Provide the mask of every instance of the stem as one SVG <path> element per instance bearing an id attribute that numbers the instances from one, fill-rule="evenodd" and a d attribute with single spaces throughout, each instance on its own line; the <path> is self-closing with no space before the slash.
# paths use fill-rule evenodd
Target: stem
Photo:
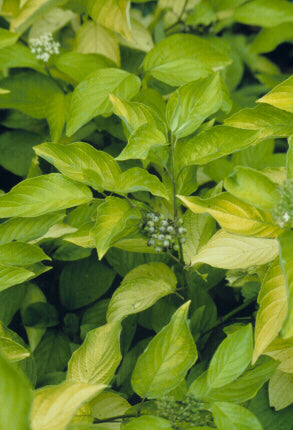
<path id="1" fill-rule="evenodd" d="M 63 93 L 64 93 L 64 88 L 59 83 L 52 75 L 48 66 L 46 65 L 44 66 L 46 71 L 48 75 L 51 79 L 51 81 L 52 79 Z"/>
<path id="2" fill-rule="evenodd" d="M 114 422 L 119 420 L 120 421 L 127 418 L 137 418 L 138 415 L 145 415 L 140 413 L 135 414 L 123 415 L 118 415 L 113 417 L 107 418 L 100 420 L 96 418 L 94 419 L 94 423 L 101 423 Z"/>
<path id="3" fill-rule="evenodd" d="M 182 9 L 180 14 L 175 22 L 165 29 L 166 33 L 168 31 L 177 25 L 180 21 L 183 15 L 188 2 L 188 0 L 185 0 L 185 2 Z"/>
<path id="4" fill-rule="evenodd" d="M 177 217 L 178 211 L 176 200 L 177 190 L 176 185 L 176 181 L 175 162 L 175 151 L 177 140 L 177 138 L 173 139 L 173 135 L 171 138 L 171 153 L 172 175 L 173 193 L 173 197 L 174 217 L 174 221 Z"/>
<path id="5" fill-rule="evenodd" d="M 257 299 L 253 298 L 239 306 L 224 316 L 218 319 L 214 325 L 209 329 L 202 333 L 201 336 L 202 336 L 208 333 L 228 320 L 236 314 L 238 313 L 253 303 Z"/>

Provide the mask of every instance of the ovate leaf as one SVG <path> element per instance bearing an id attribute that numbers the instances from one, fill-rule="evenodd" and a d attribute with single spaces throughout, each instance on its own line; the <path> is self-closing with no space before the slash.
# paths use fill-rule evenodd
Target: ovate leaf
<path id="1" fill-rule="evenodd" d="M 279 235 L 282 230 L 276 224 L 275 226 L 272 216 L 268 213 L 247 204 L 230 194 L 225 192 L 210 198 L 204 199 L 197 197 L 188 197 L 178 196 L 185 205 L 195 213 L 208 213 L 214 217 L 223 229 L 230 233 L 249 236 L 273 238 Z"/>
<path id="2" fill-rule="evenodd" d="M 71 108 L 67 128 L 67 135 L 70 136 L 76 132 L 81 127 L 97 115 L 112 113 L 113 107 L 109 99 L 109 93 L 128 99 L 133 97 L 138 92 L 140 85 L 140 81 L 138 77 L 123 70 L 112 68 L 102 69 L 93 72 L 75 88 L 72 97 Z"/>
<path id="3" fill-rule="evenodd" d="M 28 270 L 23 268 L 4 265 L 0 265 L 0 291 L 2 291 L 14 285 L 16 285 L 24 282 L 35 277 L 35 273 L 31 270 Z"/>
<path id="4" fill-rule="evenodd" d="M 258 298 L 259 308 L 256 318 L 255 329 L 255 344 L 253 358 L 253 363 L 264 352 L 266 348 L 274 339 L 278 334 L 283 324 L 287 311 L 287 305 L 286 282 L 280 266 L 279 259 L 276 259 L 269 267 L 264 277 Z"/>
<path id="5" fill-rule="evenodd" d="M 23 181 L 18 184 L 8 193 L 0 196 L 0 218 L 13 217 L 19 216 L 24 217 L 32 217 L 41 215 L 85 203 L 92 200 L 92 193 L 86 186 L 74 182 L 59 174 L 52 174 L 42 176 L 34 177 Z"/>
<path id="6" fill-rule="evenodd" d="M 151 194 L 168 199 L 167 191 L 165 187 L 158 178 L 158 177 L 149 173 L 148 171 L 138 167 L 133 168 L 129 169 L 122 173 L 119 181 L 115 187 L 114 191 L 120 194 L 132 193 L 138 191 L 149 191 Z"/>
<path id="7" fill-rule="evenodd" d="M 229 176 L 225 178 L 224 183 L 225 189 L 234 196 L 255 207 L 265 210 L 271 211 L 278 202 L 279 198 L 278 188 L 278 184 L 277 184 L 271 180 L 263 173 L 251 168 L 242 166 L 238 166 L 236 170 Z"/>
<path id="8" fill-rule="evenodd" d="M 176 287 L 177 280 L 173 272 L 165 264 L 157 262 L 151 262 L 151 263 L 138 266 L 129 272 L 124 278 L 120 286 L 114 293 L 109 304 L 107 315 L 107 320 L 112 321 L 121 320 L 128 315 L 142 311 L 153 305 L 156 301 L 165 296 L 174 292 Z"/>
<path id="9" fill-rule="evenodd" d="M 290 77 L 274 88 L 267 94 L 257 101 L 262 103 L 266 103 L 280 109 L 282 109 L 288 112 L 293 113 L 293 77 Z M 292 9 L 293 14 L 293 5 L 291 5 Z"/>
<path id="10" fill-rule="evenodd" d="M 32 399 L 32 391 L 29 383 L 24 374 L 4 359 L 2 355 L 0 355 L 0 398 L 1 402 L 0 427 L 4 429 L 23 430 L 30 430 L 29 417 Z"/>
<path id="11" fill-rule="evenodd" d="M 290 21 L 291 23 L 293 20 L 293 5 L 285 0 L 278 0 L 278 3 L 274 0 L 255 0 L 247 3 L 236 9 L 235 13 L 233 17 L 236 21 L 244 24 L 253 25 L 264 27 L 273 27 L 280 24 Z"/>
<path id="12" fill-rule="evenodd" d="M 1 28 L 0 33 L 0 47 L 1 49 L 8 46 L 12 45 L 17 41 L 18 37 L 18 35 L 10 31 Z"/>
<path id="13" fill-rule="evenodd" d="M 189 34 L 174 34 L 160 41 L 144 58 L 143 65 L 144 70 L 151 73 L 153 77 L 172 86 L 178 86 L 200 78 L 205 77 L 213 71 L 222 69 L 231 63 L 230 58 L 216 49 L 206 40 L 197 36 Z"/>
<path id="14" fill-rule="evenodd" d="M 247 325 L 228 336 L 219 346 L 210 363 L 207 376 L 207 382 L 210 388 L 219 388 L 231 382 L 241 375 L 247 367 L 252 359 L 253 345 L 253 338 L 252 327 L 251 325 Z"/>
<path id="15" fill-rule="evenodd" d="M 13 242 L 1 245 L 0 246 L 0 264 L 15 266 L 27 266 L 32 265 L 39 262 L 43 260 L 51 260 L 51 258 L 46 255 L 42 249 L 34 245 L 32 245 L 22 242 Z"/>
<path id="16" fill-rule="evenodd" d="M 152 428 L 154 430 L 172 430 L 172 428 L 171 423 L 167 420 L 156 416 L 146 415 L 147 416 L 142 416 L 134 419 L 129 422 L 122 427 L 123 430 L 144 430 L 148 428 Z M 201 429 L 204 430 L 204 428 Z"/>
<path id="17" fill-rule="evenodd" d="M 210 408 L 216 425 L 219 430 L 263 430 L 263 429 L 260 423 L 253 413 L 241 406 L 232 403 L 220 402 L 214 402 Z"/>
<path id="18" fill-rule="evenodd" d="M 0 320 L 0 350 L 4 357 L 8 360 L 12 362 L 16 362 L 24 359 L 30 356 L 30 352 L 20 337 L 9 329 L 5 327 Z"/>
<path id="19" fill-rule="evenodd" d="M 254 265 L 262 265 L 274 260 L 278 254 L 279 248 L 277 240 L 273 239 L 247 237 L 228 233 L 220 229 L 200 250 L 199 253 L 195 256 L 191 262 L 192 265 L 199 263 L 206 263 L 215 267 L 230 269 L 234 269 L 247 268 Z"/>
<path id="20" fill-rule="evenodd" d="M 273 51 L 278 45 L 289 40 L 293 38 L 293 29 L 292 22 L 285 22 L 270 28 L 263 28 L 257 35 L 250 47 L 253 52 L 258 53 L 265 53 Z"/>
<path id="21" fill-rule="evenodd" d="M 270 406 L 274 408 L 277 411 L 285 408 L 293 403 L 293 373 L 287 373 L 277 370 L 275 374 L 272 377 L 269 384 L 269 392 Z"/>
<path id="22" fill-rule="evenodd" d="M 286 316 L 281 332 L 281 336 L 286 339 L 293 336 L 293 230 L 284 232 L 279 238 L 280 246 L 280 262 L 285 279 L 286 284 L 287 300 L 288 307 Z"/>
<path id="23" fill-rule="evenodd" d="M 193 365 L 197 358 L 197 350 L 187 323 L 187 315 L 190 302 L 187 302 L 178 309 L 172 317 L 170 323 L 166 326 L 152 339 L 147 348 L 139 358 L 133 372 L 131 381 L 134 391 L 142 397 L 153 398 L 160 397 L 176 387 L 180 381 L 184 378 L 189 368 Z"/>
<path id="24" fill-rule="evenodd" d="M 89 331 L 83 344 L 73 354 L 68 364 L 67 379 L 79 382 L 87 382 L 93 384 L 99 383 L 108 384 L 111 380 L 120 362 L 121 358 L 119 336 L 120 338 L 121 327 L 120 322 L 115 321 L 93 330 Z"/>
<path id="25" fill-rule="evenodd" d="M 38 430 L 42 429 L 51 430 L 65 430 L 73 417 L 80 407 L 87 401 L 93 398 L 103 390 L 105 386 L 101 384 L 96 384 L 78 383 L 70 381 L 67 381 L 63 383 L 55 386 L 50 386 L 39 389 L 35 393 L 32 410 L 31 419 L 31 426 L 32 430 Z"/>
<path id="26" fill-rule="evenodd" d="M 92 231 L 93 236 L 95 241 L 99 258 L 100 260 L 111 246 L 112 246 L 120 239 L 127 236 L 128 234 L 136 229 L 136 225 L 141 216 L 140 211 L 135 208 L 131 207 L 127 201 L 114 197 L 109 197 L 98 207 L 96 223 Z"/>

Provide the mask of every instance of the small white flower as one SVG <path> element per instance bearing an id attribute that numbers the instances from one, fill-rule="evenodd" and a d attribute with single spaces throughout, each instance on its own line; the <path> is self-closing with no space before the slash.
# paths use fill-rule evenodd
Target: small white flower
<path id="1" fill-rule="evenodd" d="M 31 39 L 29 43 L 31 52 L 36 55 L 36 58 L 46 63 L 49 61 L 50 57 L 54 54 L 58 55 L 60 52 L 60 43 L 54 41 L 53 36 L 51 33 L 46 33 L 42 35 L 37 39 Z"/>

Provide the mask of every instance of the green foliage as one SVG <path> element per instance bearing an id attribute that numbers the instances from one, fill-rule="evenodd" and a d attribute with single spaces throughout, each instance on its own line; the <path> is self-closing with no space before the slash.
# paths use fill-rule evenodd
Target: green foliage
<path id="1" fill-rule="evenodd" d="M 293 279 L 292 275 L 293 177 L 293 81 L 289 61 L 292 56 L 293 4 L 288 0 L 1 0 L 0 5 L 0 311 L 0 428 L 15 430 L 150 429 L 293 430 Z"/>

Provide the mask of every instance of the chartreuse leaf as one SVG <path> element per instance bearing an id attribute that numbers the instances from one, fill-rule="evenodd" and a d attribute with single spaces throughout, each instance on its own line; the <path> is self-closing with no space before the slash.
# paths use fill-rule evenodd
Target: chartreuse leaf
<path id="1" fill-rule="evenodd" d="M 147 264 L 140 265 L 129 272 L 124 278 L 120 286 L 117 288 L 112 297 L 108 308 L 107 317 L 108 322 L 120 320 L 131 314 L 140 312 L 150 307 L 158 300 L 162 297 L 175 292 L 177 282 L 176 277 L 166 264 L 158 262 L 151 262 Z"/>
<path id="2" fill-rule="evenodd" d="M 55 224 L 62 221 L 65 216 L 65 212 L 56 212 L 58 213 L 47 214 L 32 218 L 12 218 L 7 221 L 0 224 L 0 244 L 9 243 L 15 241 L 19 241 L 28 242 L 43 236 L 50 228 Z"/>
<path id="3" fill-rule="evenodd" d="M 132 375 L 131 383 L 134 391 L 142 397 L 155 398 L 162 396 L 176 387 L 180 381 L 184 378 L 189 368 L 193 365 L 197 358 L 197 350 L 187 323 L 187 317 L 190 301 L 180 307 L 173 315 L 169 324 L 162 329 L 150 342 L 147 348 L 144 352 L 138 359 Z"/>
<path id="4" fill-rule="evenodd" d="M 11 22 L 10 30 L 17 33 L 21 33 L 25 32 L 28 27 L 41 15 L 43 15 L 49 10 L 54 7 L 62 5 L 66 3 L 66 0 L 27 0 L 24 4 L 19 13 Z"/>
<path id="5" fill-rule="evenodd" d="M 46 255 L 42 249 L 34 245 L 29 244 L 24 242 L 13 242 L 9 243 L 0 245 L 0 264 L 11 266 L 27 266 L 32 265 L 39 262 L 43 260 L 51 260 L 51 258 Z"/>
<path id="6" fill-rule="evenodd" d="M 24 344 L 21 338 L 19 338 L 17 334 L 13 332 L 4 326 L 0 320 L 0 348 L 1 352 L 6 359 L 10 361 L 15 362 L 22 360 L 31 355 L 28 349 Z"/>
<path id="7" fill-rule="evenodd" d="M 17 40 L 19 36 L 16 34 L 10 31 L 9 31 L 2 28 L 0 30 L 0 48 L 2 49 L 6 47 L 14 44 Z"/>
<path id="8" fill-rule="evenodd" d="M 267 357 L 261 357 L 254 367 L 250 367 L 239 377 L 235 380 L 219 388 L 210 388 L 207 382 L 208 371 L 205 372 L 198 377 L 191 385 L 188 392 L 193 395 L 196 399 L 204 401 L 225 401 L 235 403 L 242 403 L 251 399 L 256 395 L 258 391 L 270 378 L 274 373 L 278 365 L 278 362 Z"/>
<path id="9" fill-rule="evenodd" d="M 86 402 L 90 400 L 102 391 L 106 386 L 102 384 L 97 384 L 79 383 L 71 381 L 67 381 L 58 385 L 45 387 L 35 391 L 35 393 L 31 416 L 31 430 L 38 430 L 42 429 L 51 430 L 65 430 L 73 417 L 81 406 Z"/>
<path id="10" fill-rule="evenodd" d="M 107 68 L 95 71 L 88 75 L 86 79 L 81 82 L 75 89 L 73 93 L 69 118 L 67 125 L 67 135 L 70 136 L 76 132 L 81 127 L 93 118 L 98 115 L 111 113 L 113 110 L 113 106 L 109 98 L 109 93 L 128 99 L 136 95 L 140 86 L 140 78 L 123 70 L 112 68 Z"/>
<path id="11" fill-rule="evenodd" d="M 37 154 L 51 163 L 63 174 L 71 179 L 88 184 L 97 189 L 102 189 L 113 190 L 120 177 L 121 171 L 117 163 L 110 155 L 103 151 L 99 151 L 89 144 L 81 142 L 77 142 L 68 145 L 60 144 L 44 143 L 33 148 Z"/>
<path id="12" fill-rule="evenodd" d="M 114 67 L 116 65 L 111 60 L 104 56 L 99 54 L 92 53 L 66 52 L 65 53 L 56 57 L 54 63 L 58 70 L 59 70 L 71 78 L 75 82 L 73 83 L 78 83 L 83 80 L 91 73 L 98 69 L 110 67 Z"/>
<path id="13" fill-rule="evenodd" d="M 268 93 L 264 96 L 257 101 L 261 103 L 266 103 L 280 109 L 282 109 L 288 112 L 293 113 L 293 75 L 291 77 L 284 81 L 280 84 L 275 87 Z M 293 11 L 293 5 L 291 5 L 292 9 Z"/>
<path id="14" fill-rule="evenodd" d="M 269 384 L 269 392 L 270 406 L 274 408 L 277 411 L 285 408 L 293 403 L 293 373 L 287 373 L 277 370 L 275 374 L 272 377 Z"/>
<path id="15" fill-rule="evenodd" d="M 168 194 L 166 189 L 163 183 L 159 180 L 157 176 L 150 174 L 148 171 L 138 167 L 133 168 L 129 169 L 122 173 L 119 181 L 116 185 L 113 191 L 120 194 L 132 193 L 138 191 L 149 191 L 151 194 L 168 199 Z"/>
<path id="16" fill-rule="evenodd" d="M 122 425 L 121 429 L 126 430 L 144 430 L 148 428 L 152 428 L 154 430 L 172 430 L 173 427 L 169 421 L 160 417 L 148 415 L 144 416 L 142 416 L 138 418 L 133 419 L 129 422 L 126 424 L 122 424 Z"/>
<path id="17" fill-rule="evenodd" d="M 96 223 L 92 231 L 92 235 L 95 241 L 99 259 L 100 259 L 104 256 L 108 249 L 121 239 L 136 229 L 137 223 L 141 216 L 139 210 L 130 206 L 126 200 L 114 197 L 106 197 L 105 202 L 98 206 Z"/>
<path id="18" fill-rule="evenodd" d="M 18 184 L 8 193 L 0 196 L 0 218 L 13 217 L 19 216 L 22 217 L 33 217 L 71 207 L 88 202 L 92 200 L 92 194 L 89 188 L 84 185 L 74 182 L 60 174 L 53 174 L 55 173 L 31 178 L 23 181 Z"/>
<path id="19" fill-rule="evenodd" d="M 182 138 L 191 134 L 201 125 L 204 120 L 214 113 L 221 109 L 227 113 L 231 108 L 231 102 L 227 88 L 219 73 L 217 73 L 210 76 L 187 84 L 181 87 L 171 95 L 168 101 L 166 115 L 170 129 L 177 138 Z"/>
<path id="20" fill-rule="evenodd" d="M 285 22 L 270 28 L 263 28 L 257 35 L 253 42 L 250 46 L 251 50 L 256 53 L 265 53 L 273 51 L 278 45 L 289 40 L 293 38 L 293 29 L 292 22 Z"/>
<path id="21" fill-rule="evenodd" d="M 289 147 L 287 152 L 286 159 L 287 174 L 289 179 L 293 179 L 293 133 L 288 139 L 288 143 Z"/>
<path id="22" fill-rule="evenodd" d="M 219 430 L 263 430 L 262 426 L 254 414 L 247 409 L 239 405 L 236 405 L 232 403 L 222 402 L 214 402 L 210 407 L 210 411 L 212 412 L 214 420 L 216 425 Z"/>
<path id="23" fill-rule="evenodd" d="M 85 382 L 93 384 L 99 383 L 108 384 L 111 380 L 121 360 L 120 345 L 119 339 L 121 330 L 121 325 L 119 321 L 114 321 L 92 330 L 88 332 L 84 342 L 73 354 L 68 364 L 67 379 L 79 382 Z"/>
<path id="24" fill-rule="evenodd" d="M 287 303 L 286 282 L 280 266 L 279 259 L 276 259 L 269 267 L 263 279 L 261 289 L 258 298 L 259 309 L 257 313 L 255 327 L 255 343 L 253 357 L 253 361 L 254 363 L 265 350 L 278 334 L 283 324 L 287 311 Z"/>
<path id="25" fill-rule="evenodd" d="M 182 16 L 183 13 L 186 6 L 184 0 L 159 0 L 158 3 L 158 11 L 160 11 L 164 10 L 164 26 L 168 28 L 169 26 L 173 26 L 173 24 L 177 23 L 178 19 L 178 16 Z"/>
<path id="26" fill-rule="evenodd" d="M 197 36 L 189 34 L 174 34 L 160 41 L 145 57 L 143 63 L 144 70 L 151 73 L 153 77 L 172 86 L 179 86 L 200 78 L 208 76 L 212 71 L 216 71 L 222 69 L 231 63 L 231 59 L 221 51 L 219 51 L 206 40 Z"/>
<path id="27" fill-rule="evenodd" d="M 273 238 L 279 235 L 283 230 L 274 224 L 273 217 L 268 213 L 255 208 L 226 192 L 224 192 L 212 197 L 205 199 L 198 197 L 190 197 L 178 196 L 185 206 L 186 206 L 195 213 L 208 213 L 214 217 L 223 229 L 230 233 L 249 236 Z"/>
<path id="28" fill-rule="evenodd" d="M 283 274 L 285 278 L 286 285 L 287 301 L 288 306 L 287 311 L 286 317 L 281 331 L 281 337 L 286 339 L 293 336 L 293 231 L 291 230 L 283 233 L 279 236 L 280 250 L 280 262 Z"/>
<path id="29" fill-rule="evenodd" d="M 260 265 L 265 264 L 275 259 L 279 251 L 278 241 L 274 239 L 260 238 L 249 237 L 231 234 L 220 229 L 200 250 L 196 256 L 192 259 L 191 264 L 204 263 L 220 268 L 227 269 L 243 269 L 255 265 Z"/>
<path id="30" fill-rule="evenodd" d="M 269 356 L 276 360 L 278 360 L 279 364 L 278 369 L 284 372 L 289 373 L 293 373 L 293 339 L 291 338 L 287 339 L 283 339 L 277 336 L 270 345 L 265 349 L 264 354 Z"/>
<path id="31" fill-rule="evenodd" d="M 93 416 L 98 419 L 101 420 L 109 418 L 116 416 L 125 414 L 126 412 L 131 406 L 127 400 L 123 397 L 114 392 L 108 392 L 104 391 L 91 401 L 90 405 Z"/>
<path id="32" fill-rule="evenodd" d="M 222 342 L 213 356 L 208 369 L 207 380 L 208 386 L 211 388 L 219 388 L 231 382 L 241 375 L 251 361 L 253 349 L 253 339 L 252 326 L 249 324 L 231 334 Z"/>
<path id="33" fill-rule="evenodd" d="M 130 4 L 130 0 L 86 0 L 86 5 L 88 13 L 92 17 L 94 21 L 115 32 L 121 34 L 125 38 L 129 40 L 133 39 L 130 26 L 130 17 L 129 12 Z"/>
<path id="34" fill-rule="evenodd" d="M 44 69 L 40 62 L 37 59 L 35 55 L 31 53 L 30 49 L 26 46 L 20 43 L 16 43 L 16 44 L 0 49 L 0 66 L 1 70 L 7 68 L 20 68 L 24 67 L 31 68 L 44 73 Z"/>
<path id="35" fill-rule="evenodd" d="M 4 429 L 23 430 L 30 430 L 29 417 L 32 399 L 32 391 L 29 383 L 24 374 L 11 364 L 0 354 L 0 398 L 1 404 L 0 423 L 0 427 Z"/>
<path id="36" fill-rule="evenodd" d="M 250 25 L 254 25 L 264 27 L 273 27 L 280 24 L 290 21 L 291 23 L 293 20 L 293 5 L 289 2 L 285 0 L 278 0 L 277 2 L 274 0 L 254 0 L 243 5 L 236 9 L 233 19 L 241 23 Z"/>
<path id="37" fill-rule="evenodd" d="M 9 266 L 0 264 L 0 291 L 2 291 L 14 285 L 16 285 L 24 282 L 35 277 L 35 273 L 33 271 L 18 267 Z"/>
<path id="38" fill-rule="evenodd" d="M 224 186 L 226 190 L 234 196 L 253 206 L 260 209 L 272 211 L 274 207 L 279 201 L 278 185 L 261 172 L 251 168 L 243 166 L 238 166 L 236 170 L 229 176 L 224 179 Z"/>
<path id="39" fill-rule="evenodd" d="M 202 165 L 239 150 L 244 149 L 258 142 L 259 132 L 254 130 L 244 130 L 226 126 L 216 126 L 196 136 L 178 143 L 176 146 L 176 156 L 177 162 L 181 168 L 190 165 Z"/>
<path id="40" fill-rule="evenodd" d="M 224 121 L 226 125 L 243 129 L 252 130 L 259 130 L 260 133 L 259 137 L 263 139 L 270 137 L 286 137 L 293 133 L 293 118 L 291 114 L 285 111 L 264 103 L 262 103 L 253 108 L 246 108 L 241 110 Z"/>

